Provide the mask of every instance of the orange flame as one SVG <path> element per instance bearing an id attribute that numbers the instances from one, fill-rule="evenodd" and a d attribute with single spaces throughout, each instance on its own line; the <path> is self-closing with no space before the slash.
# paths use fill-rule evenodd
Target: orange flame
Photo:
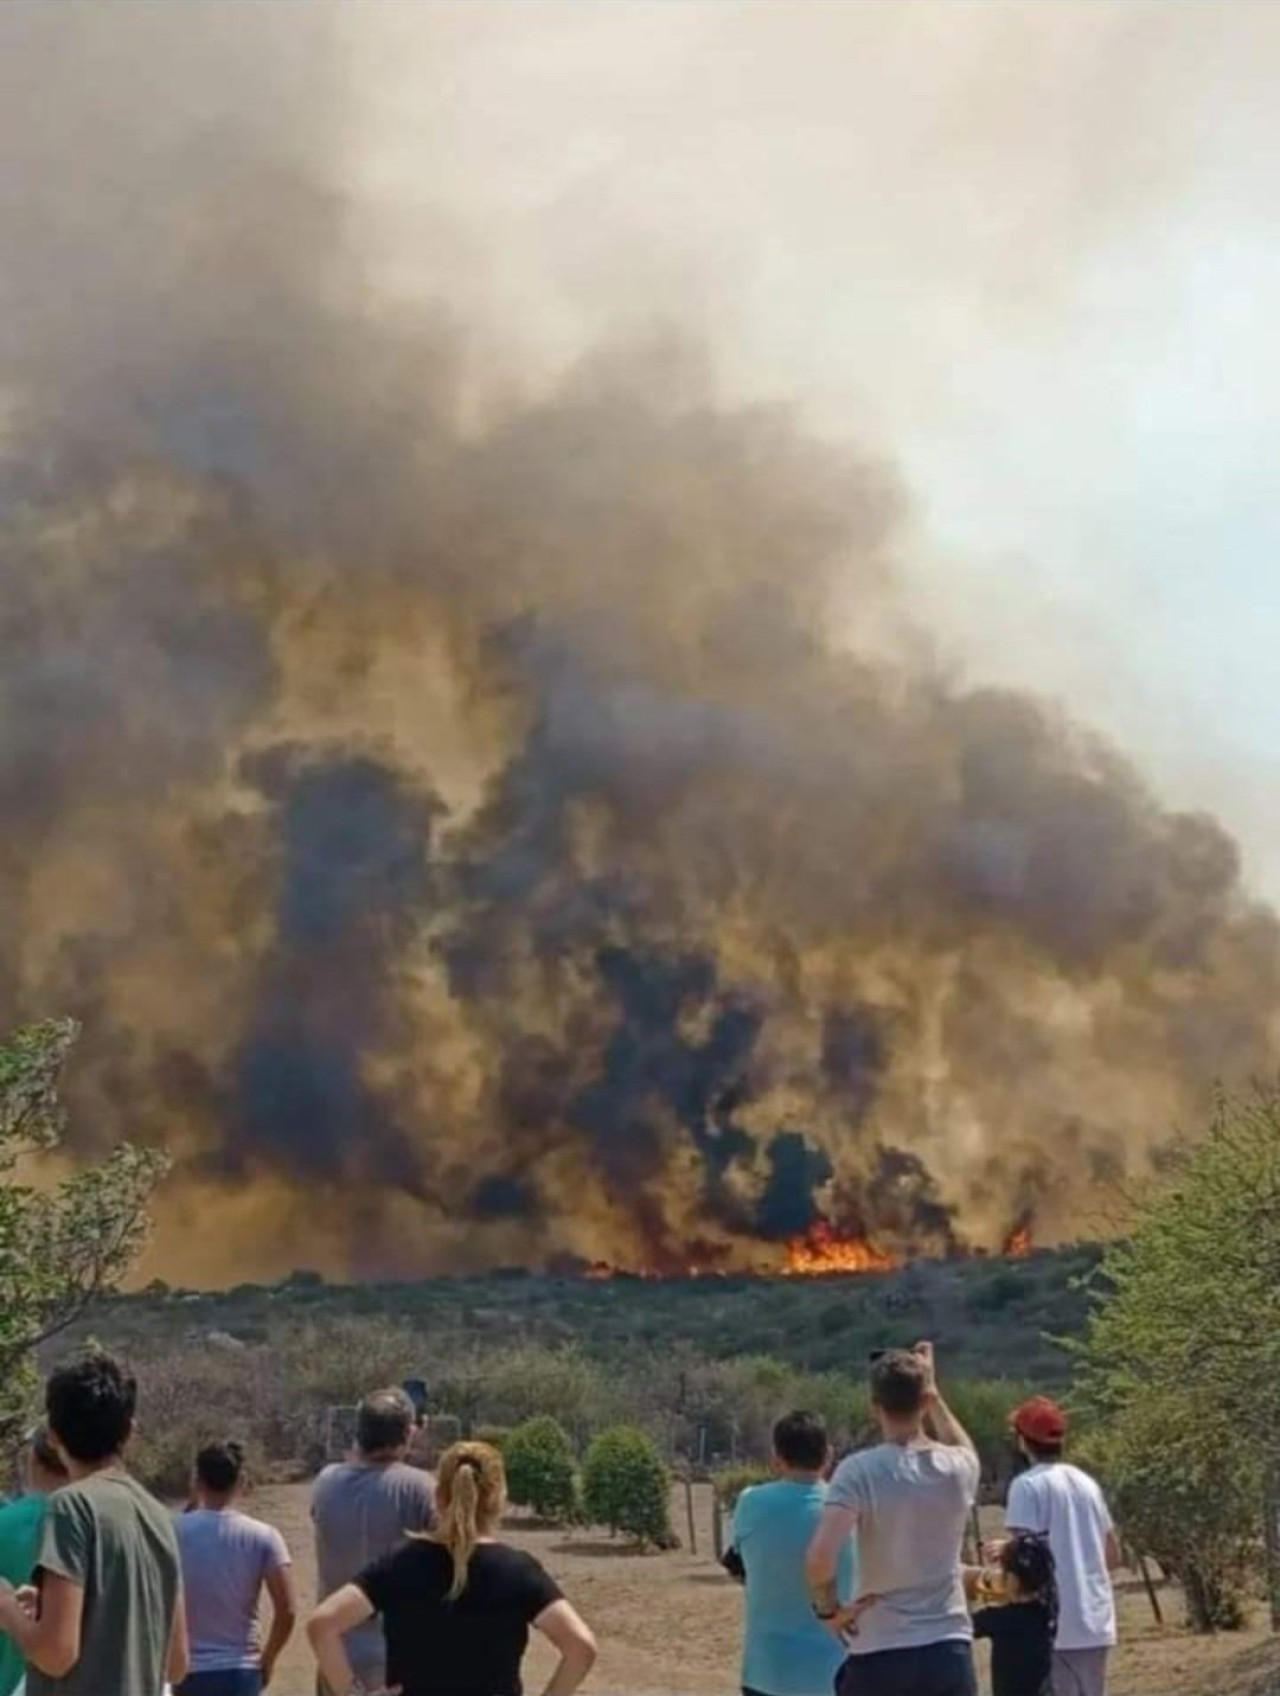
<path id="1" fill-rule="evenodd" d="M 1010 1258 L 1025 1258 L 1033 1252 L 1034 1244 L 1030 1227 L 1025 1223 L 1015 1228 L 1008 1237 L 1005 1243 L 1003 1253 Z"/>
<path id="2" fill-rule="evenodd" d="M 811 1275 L 888 1272 L 902 1264 L 898 1257 L 877 1248 L 863 1237 L 842 1237 L 834 1226 L 825 1221 L 819 1221 L 802 1236 L 791 1239 L 786 1246 L 786 1256 L 782 1271 L 785 1275 Z"/>

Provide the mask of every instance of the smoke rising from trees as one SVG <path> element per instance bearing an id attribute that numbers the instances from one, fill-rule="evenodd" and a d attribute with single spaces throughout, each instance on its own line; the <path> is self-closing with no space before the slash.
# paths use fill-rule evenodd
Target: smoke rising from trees
<path id="1" fill-rule="evenodd" d="M 1277 921 L 1242 890 L 1235 845 L 1212 818 L 1165 812 L 1132 767 L 1064 708 L 1011 692 L 959 689 L 884 631 L 908 500 L 889 463 L 833 452 L 784 410 L 718 405 L 700 357 L 666 334 L 591 349 L 547 386 L 479 368 L 458 303 L 391 304 L 369 274 L 344 161 L 343 97 L 324 23 L 257 10 L 9 8 L 0 20 L 0 211 L 9 237 L 0 288 L 0 898 L 9 921 L 0 962 L 0 1012 L 9 1021 L 57 1009 L 86 1024 L 72 1115 L 85 1148 L 129 1134 L 166 1140 L 179 1156 L 159 1257 L 190 1276 L 233 1277 L 306 1263 L 364 1273 L 600 1258 L 655 1269 L 776 1264 L 782 1240 L 822 1218 L 902 1252 L 996 1245 L 1026 1215 L 1047 1238 L 1084 1229 L 1114 1176 L 1138 1171 L 1217 1078 L 1236 1081 L 1275 1065 L 1280 979 Z M 835 602 L 861 610 L 863 642 L 832 641 Z"/>

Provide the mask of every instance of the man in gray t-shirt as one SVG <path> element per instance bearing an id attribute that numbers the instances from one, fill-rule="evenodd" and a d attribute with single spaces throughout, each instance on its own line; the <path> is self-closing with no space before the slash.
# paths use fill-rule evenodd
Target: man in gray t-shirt
<path id="1" fill-rule="evenodd" d="M 354 1460 L 327 1467 L 315 1481 L 311 1510 L 315 1529 L 319 1599 L 326 1599 L 403 1540 L 407 1533 L 428 1529 L 434 1512 L 434 1486 L 430 1475 L 404 1463 L 416 1417 L 412 1402 L 400 1389 L 375 1392 L 361 1403 L 357 1416 L 357 1453 Z M 385 1643 L 380 1624 L 375 1617 L 346 1638 L 347 1655 L 358 1678 L 372 1689 L 385 1684 Z"/>
<path id="2" fill-rule="evenodd" d="M 94 1352 L 52 1373 L 46 1388 L 46 1416 L 51 1437 L 72 1481 L 50 1497 L 36 1562 L 39 1608 L 30 1611 L 9 1584 L 0 1584 L 0 1628 L 12 1637 L 27 1663 L 28 1696 L 161 1696 L 167 1679 L 179 1683 L 187 1672 L 188 1656 L 178 1548 L 169 1513 L 124 1470 L 122 1456 L 133 1431 L 136 1382 L 109 1356 Z"/>
<path id="3" fill-rule="evenodd" d="M 972 1629 L 965 1600 L 960 1561 L 966 1518 L 976 1497 L 980 1467 L 973 1443 L 937 1393 L 931 1347 L 921 1344 L 916 1351 L 888 1353 L 876 1362 L 871 1377 L 872 1402 L 885 1440 L 877 1447 L 849 1456 L 837 1469 L 828 1488 L 825 1510 L 807 1560 L 814 1612 L 844 1639 L 849 1656 L 836 1681 L 839 1696 L 977 1696 L 971 1651 Z M 834 1586 L 836 1560 L 845 1540 L 856 1531 L 863 1596 L 860 1608 L 841 1607 Z"/>

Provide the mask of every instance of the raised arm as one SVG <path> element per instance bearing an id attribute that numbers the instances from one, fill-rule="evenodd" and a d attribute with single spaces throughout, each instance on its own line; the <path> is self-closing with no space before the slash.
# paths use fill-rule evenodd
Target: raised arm
<path id="1" fill-rule="evenodd" d="M 914 1350 L 927 1364 L 929 1376 L 929 1404 L 925 1420 L 926 1431 L 933 1440 L 943 1446 L 961 1448 L 977 1458 L 976 1445 L 944 1400 L 938 1387 L 933 1344 L 923 1341 Z"/>
<path id="2" fill-rule="evenodd" d="M 569 1602 L 561 1598 L 544 1609 L 534 1621 L 535 1627 L 559 1653 L 559 1662 L 541 1696 L 572 1696 L 589 1673 L 597 1658 L 597 1645 L 593 1633 Z"/>

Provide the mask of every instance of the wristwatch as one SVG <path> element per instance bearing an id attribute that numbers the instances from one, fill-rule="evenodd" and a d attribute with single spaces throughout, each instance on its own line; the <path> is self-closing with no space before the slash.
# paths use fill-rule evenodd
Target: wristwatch
<path id="1" fill-rule="evenodd" d="M 819 1621 L 828 1621 L 834 1618 L 840 1611 L 839 1605 L 824 1606 L 816 1601 L 811 1603 L 811 1608 L 814 1615 Z"/>

